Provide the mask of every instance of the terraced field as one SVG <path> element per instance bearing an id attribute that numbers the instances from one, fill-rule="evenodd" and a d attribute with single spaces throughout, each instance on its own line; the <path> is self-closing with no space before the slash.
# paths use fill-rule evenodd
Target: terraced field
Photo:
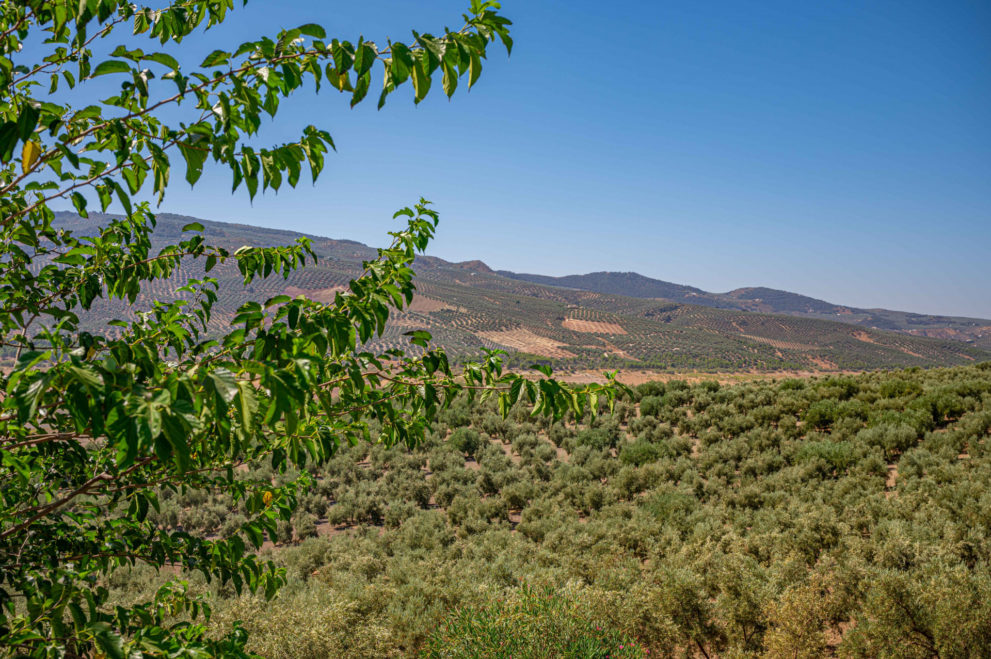
<path id="1" fill-rule="evenodd" d="M 714 371 L 813 370 L 844 370 L 968 364 L 991 359 L 991 351 L 972 343 L 882 330 L 807 316 L 763 313 L 544 285 L 495 273 L 479 262 L 453 263 L 428 256 L 417 260 L 418 295 L 410 309 L 392 318 L 384 334 L 370 344 L 371 349 L 409 348 L 405 332 L 424 328 L 456 359 L 478 354 L 482 348 L 503 348 L 521 364 L 538 359 L 566 369 L 600 368 L 697 369 Z M 220 298 L 210 329 L 219 332 L 229 322 L 238 306 L 248 299 L 264 300 L 283 293 L 329 303 L 361 270 L 361 261 L 375 255 L 374 250 L 358 243 L 311 237 L 321 260 L 286 279 L 274 278 L 254 282 L 245 290 L 233 265 L 213 270 L 220 284 Z M 291 232 L 203 221 L 207 238 L 233 250 L 245 244 L 287 244 L 300 235 Z M 153 300 L 171 299 L 188 278 L 203 276 L 193 263 L 168 281 L 159 282 L 139 298 L 136 307 L 147 308 Z M 133 317 L 134 310 L 120 303 L 98 305 L 83 322 L 88 330 L 105 332 L 108 319 Z M 177 239 L 182 225 L 193 219 L 163 214 L 157 235 L 164 245 Z M 79 234 L 92 229 L 99 217 L 86 222 L 65 215 L 59 219 Z"/>

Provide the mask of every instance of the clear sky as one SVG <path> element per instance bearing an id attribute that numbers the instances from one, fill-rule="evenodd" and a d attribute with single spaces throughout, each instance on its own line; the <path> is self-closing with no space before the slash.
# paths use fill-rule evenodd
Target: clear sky
<path id="1" fill-rule="evenodd" d="M 329 129 L 339 145 L 319 183 L 256 198 L 229 194 L 229 173 L 208 172 L 192 192 L 178 176 L 162 209 L 210 219 L 286 228 L 377 245 L 383 243 L 393 210 L 424 196 L 434 201 L 443 218 L 431 253 L 452 260 L 482 259 L 494 268 L 559 275 L 604 270 L 629 271 L 719 292 L 742 286 L 773 286 L 849 305 L 991 317 L 991 3 L 974 0 L 939 1 L 705 2 L 505 0 L 502 12 L 515 22 L 513 57 L 494 47 L 478 86 L 448 102 L 439 91 L 415 108 L 409 92 L 394 94 L 383 112 L 371 100 L 351 111 L 335 91 L 295 98 L 263 136 L 274 141 L 290 138 L 307 122 Z M 468 1 L 392 2 L 252 2 L 208 38 L 186 43 L 182 53 L 200 58 L 221 40 L 236 41 L 313 21 L 342 37 L 408 37 L 410 28 L 435 32 L 445 25 L 457 28 Z"/>

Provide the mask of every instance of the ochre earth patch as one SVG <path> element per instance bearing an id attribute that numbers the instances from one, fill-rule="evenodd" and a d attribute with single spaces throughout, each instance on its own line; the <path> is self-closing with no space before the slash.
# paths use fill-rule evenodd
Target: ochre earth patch
<path id="1" fill-rule="evenodd" d="M 573 353 L 563 349 L 564 344 L 536 334 L 524 328 L 495 331 L 477 332 L 478 336 L 503 346 L 525 352 L 555 358 L 563 358 L 574 357 Z"/>
<path id="2" fill-rule="evenodd" d="M 606 334 L 627 334 L 626 330 L 620 325 L 615 323 L 600 321 L 592 321 L 573 318 L 567 318 L 562 323 L 562 327 L 569 330 L 585 333 Z"/>
<path id="3" fill-rule="evenodd" d="M 416 295 L 407 310 L 420 313 L 429 313 L 455 308 L 446 303 L 436 299 L 420 295 Z"/>
<path id="4" fill-rule="evenodd" d="M 311 300 L 319 303 L 326 304 L 335 301 L 336 293 L 348 290 L 343 286 L 335 286 L 323 289 L 309 290 L 302 289 L 294 286 L 288 286 L 285 290 L 286 294 L 292 297 L 302 295 Z"/>

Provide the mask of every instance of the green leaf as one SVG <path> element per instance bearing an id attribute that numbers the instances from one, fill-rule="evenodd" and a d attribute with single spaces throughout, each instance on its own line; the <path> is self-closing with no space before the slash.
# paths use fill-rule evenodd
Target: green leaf
<path id="1" fill-rule="evenodd" d="M 173 57 L 165 53 L 158 52 L 144 55 L 143 59 L 158 63 L 168 67 L 173 70 L 178 70 L 180 67 L 179 62 Z"/>
<path id="2" fill-rule="evenodd" d="M 223 368 L 219 368 L 209 373 L 209 377 L 217 393 L 225 403 L 230 403 L 240 391 L 238 383 L 233 373 L 227 369 Z"/>
<path id="3" fill-rule="evenodd" d="M 208 154 L 208 149 L 199 146 L 195 146 L 188 143 L 180 142 L 177 145 L 186 163 L 186 179 L 192 186 L 196 183 L 202 174 L 204 164 Z"/>
<path id="4" fill-rule="evenodd" d="M 9 121 L 0 126 L 0 160 L 4 163 L 9 162 L 12 158 L 15 147 L 18 141 L 19 133 L 16 123 Z"/>
<path id="5" fill-rule="evenodd" d="M 481 74 L 482 68 L 481 60 L 477 51 L 472 50 L 470 54 L 469 77 L 469 90 L 476 83 Z"/>
<path id="6" fill-rule="evenodd" d="M 94 633 L 94 637 L 98 646 L 110 659 L 125 659 L 125 656 L 122 639 L 108 629 L 100 629 Z"/>
<path id="7" fill-rule="evenodd" d="M 406 81 L 409 77 L 412 69 L 414 65 L 414 61 L 407 46 L 401 43 L 394 43 L 390 45 L 392 54 L 390 69 L 390 74 L 393 84 L 397 86 Z"/>
<path id="8" fill-rule="evenodd" d="M 204 227 L 201 223 L 197 222 L 193 222 L 187 224 L 182 227 L 182 232 L 192 231 L 195 232 L 204 232 Z"/>
<path id="9" fill-rule="evenodd" d="M 363 76 L 372 68 L 377 56 L 377 52 L 371 45 L 364 43 L 358 49 L 355 56 L 354 67 L 357 76 Z"/>
<path id="10" fill-rule="evenodd" d="M 209 67 L 222 65 L 227 63 L 230 58 L 230 53 L 219 49 L 211 52 L 201 63 L 201 67 Z"/>
<path id="11" fill-rule="evenodd" d="M 243 380 L 238 381 L 239 397 L 239 411 L 241 424 L 245 431 L 249 433 L 254 432 L 255 424 L 254 420 L 259 408 L 258 399 L 252 384 Z"/>
<path id="12" fill-rule="evenodd" d="M 531 368 L 538 371 L 544 375 L 544 376 L 549 377 L 552 375 L 552 370 L 550 366 L 543 364 L 535 364 L 531 366 Z"/>
<path id="13" fill-rule="evenodd" d="M 366 95 L 370 86 L 370 75 L 366 73 L 357 79 L 351 101 L 350 102 L 350 108 L 356 106 Z"/>
<path id="14" fill-rule="evenodd" d="M 317 39 L 326 39 L 326 32 L 323 27 L 317 24 L 310 23 L 301 26 L 297 28 L 300 33 Z"/>
<path id="15" fill-rule="evenodd" d="M 132 70 L 131 66 L 125 62 L 117 60 L 107 60 L 99 64 L 90 75 L 91 78 L 114 73 L 130 73 Z"/>
<path id="16" fill-rule="evenodd" d="M 432 337 L 429 332 L 422 330 L 413 330 L 415 331 L 405 332 L 404 335 L 410 337 L 410 344 L 426 348 Z"/>
<path id="17" fill-rule="evenodd" d="M 38 109 L 29 104 L 22 108 L 17 121 L 17 127 L 19 136 L 22 141 L 27 141 L 33 133 L 37 124 L 40 113 Z"/>
<path id="18" fill-rule="evenodd" d="M 422 58 L 416 62 L 412 68 L 412 77 L 415 94 L 414 102 L 417 104 L 425 98 L 429 91 L 431 84 L 431 77 L 426 72 L 424 68 L 426 65 Z"/>
<path id="19" fill-rule="evenodd" d="M 442 78 L 444 93 L 450 98 L 454 93 L 457 87 L 458 81 L 457 72 L 451 64 L 445 62 L 442 64 L 443 74 L 443 80 Z"/>

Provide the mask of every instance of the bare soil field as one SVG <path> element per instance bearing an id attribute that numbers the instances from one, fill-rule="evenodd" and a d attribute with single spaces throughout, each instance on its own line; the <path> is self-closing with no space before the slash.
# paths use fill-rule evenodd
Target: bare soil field
<path id="1" fill-rule="evenodd" d="M 478 336 L 503 346 L 529 353 L 555 358 L 566 358 L 575 356 L 570 352 L 563 349 L 564 344 L 536 334 L 527 329 L 519 328 L 520 329 L 480 332 L 476 332 Z"/>
<path id="2" fill-rule="evenodd" d="M 562 328 L 570 330 L 585 333 L 622 335 L 628 334 L 620 324 L 607 322 L 583 320 L 574 318 L 567 318 L 562 323 Z"/>
<path id="3" fill-rule="evenodd" d="M 336 293 L 346 290 L 345 286 L 334 286 L 326 288 L 313 290 L 307 290 L 293 286 L 288 286 L 285 290 L 286 294 L 292 297 L 302 295 L 311 300 L 325 304 L 332 303 L 335 299 Z"/>
<path id="4" fill-rule="evenodd" d="M 420 313 L 431 313 L 451 309 L 455 309 L 451 305 L 436 299 L 420 295 L 416 295 L 407 310 Z"/>

